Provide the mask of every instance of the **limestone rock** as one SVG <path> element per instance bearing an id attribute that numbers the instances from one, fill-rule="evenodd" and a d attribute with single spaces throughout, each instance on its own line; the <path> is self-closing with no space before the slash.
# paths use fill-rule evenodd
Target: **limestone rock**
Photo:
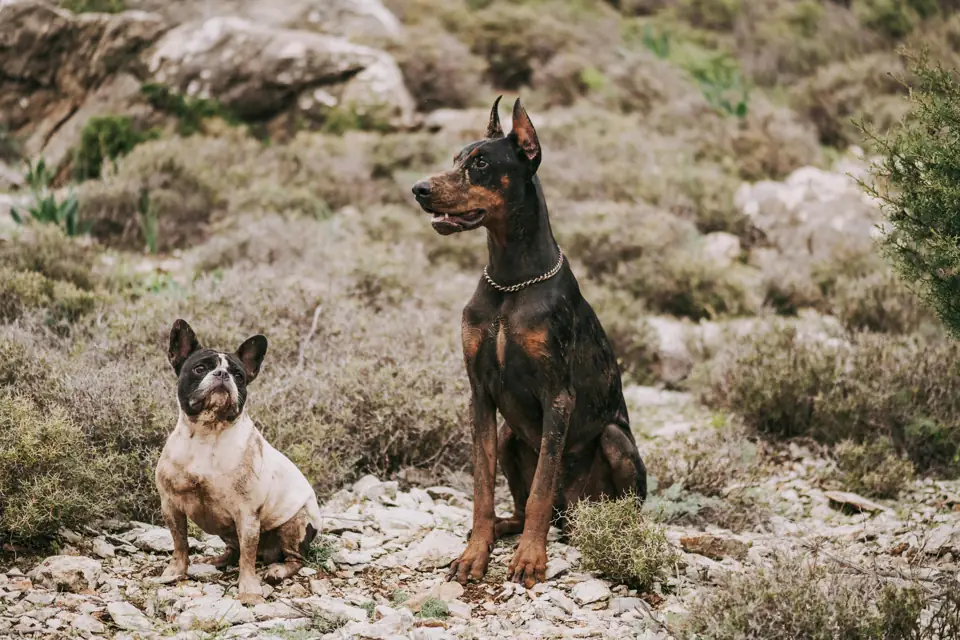
<path id="1" fill-rule="evenodd" d="M 95 589 L 101 576 L 102 568 L 101 562 L 91 558 L 80 556 L 53 556 L 46 559 L 28 574 L 35 584 L 54 590 L 61 590 L 76 593 Z"/>

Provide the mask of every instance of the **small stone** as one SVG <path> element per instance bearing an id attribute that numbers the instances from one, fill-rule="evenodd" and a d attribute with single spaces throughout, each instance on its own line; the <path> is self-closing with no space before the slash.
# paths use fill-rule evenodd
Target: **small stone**
<path id="1" fill-rule="evenodd" d="M 434 529 L 419 542 L 410 548 L 406 557 L 405 566 L 412 569 L 431 570 L 448 566 L 459 557 L 463 551 L 465 543 L 462 538 L 448 531 Z"/>
<path id="2" fill-rule="evenodd" d="M 197 578 L 201 577 L 217 575 L 222 572 L 214 566 L 209 564 L 200 563 L 198 564 L 193 564 L 189 565 L 187 573 L 189 577 Z"/>
<path id="3" fill-rule="evenodd" d="M 286 590 L 287 595 L 294 598 L 301 598 L 309 596 L 310 592 L 302 585 L 298 583 L 293 583 L 295 584 L 290 585 Z"/>
<path id="4" fill-rule="evenodd" d="M 277 618 L 290 619 L 303 617 L 304 613 L 287 604 L 280 602 L 272 602 L 254 605 L 253 612 L 257 620 L 264 620 Z"/>
<path id="5" fill-rule="evenodd" d="M 10 577 L 4 586 L 7 591 L 18 592 L 28 591 L 33 588 L 33 583 L 29 578 L 23 577 L 21 573 L 19 576 L 14 576 Z M 8 573 L 8 576 L 13 575 Z"/>
<path id="6" fill-rule="evenodd" d="M 594 579 L 579 583 L 573 587 L 571 593 L 575 601 L 580 605 L 584 605 L 608 599 L 611 594 L 609 587 L 603 580 Z"/>
<path id="7" fill-rule="evenodd" d="M 631 611 L 639 607 L 643 602 L 641 599 L 633 597 L 619 597 L 611 599 L 609 605 L 609 609 L 618 615 Z"/>
<path id="8" fill-rule="evenodd" d="M 823 494 L 830 502 L 831 506 L 835 506 L 843 510 L 847 510 L 855 512 L 879 512 L 888 510 L 884 506 L 851 492 L 832 491 L 828 491 Z"/>
<path id="9" fill-rule="evenodd" d="M 464 592 L 464 588 L 459 582 L 453 581 L 448 582 L 444 581 L 435 589 L 434 596 L 438 599 L 448 602 L 452 601 L 462 596 Z"/>
<path id="10" fill-rule="evenodd" d="M 716 560 L 721 560 L 727 556 L 742 561 L 746 558 L 750 547 L 748 543 L 732 538 L 706 534 L 686 536 L 680 538 L 681 547 L 687 552 L 698 554 Z"/>
<path id="11" fill-rule="evenodd" d="M 75 532 L 69 529 L 62 528 L 58 531 L 58 535 L 69 543 L 74 544 L 78 544 L 83 540 L 82 536 Z"/>
<path id="12" fill-rule="evenodd" d="M 187 610 L 180 614 L 177 619 L 177 625 L 182 629 L 189 629 L 198 625 L 225 624 L 231 625 L 254 622 L 254 615 L 252 611 L 245 607 L 238 601 L 232 598 L 221 598 L 214 596 L 204 596 L 187 602 Z"/>
<path id="13" fill-rule="evenodd" d="M 298 573 L 302 577 L 312 577 L 318 573 L 316 569 L 309 567 L 302 567 Z"/>
<path id="14" fill-rule="evenodd" d="M 337 565 L 361 565 L 368 564 L 374 560 L 371 554 L 367 552 L 340 550 L 333 554 L 332 559 Z"/>
<path id="15" fill-rule="evenodd" d="M 392 534 L 407 533 L 415 530 L 430 528 L 435 525 L 435 520 L 430 514 L 415 510 L 395 508 L 379 508 L 372 511 L 373 518 L 383 533 Z"/>
<path id="16" fill-rule="evenodd" d="M 310 590 L 312 594 L 319 595 L 326 595 L 329 590 L 329 580 L 310 580 Z"/>
<path id="17" fill-rule="evenodd" d="M 102 570 L 101 561 L 81 556 L 53 556 L 46 559 L 30 573 L 30 577 L 37 584 L 56 591 L 67 591 L 75 593 L 96 589 Z"/>
<path id="18" fill-rule="evenodd" d="M 33 604 L 44 606 L 52 604 L 57 597 L 51 593 L 35 592 L 31 592 L 26 596 L 25 600 Z"/>
<path id="19" fill-rule="evenodd" d="M 162 553 L 172 553 L 174 549 L 172 536 L 169 530 L 165 528 L 154 527 L 138 533 L 132 541 L 135 546 L 146 551 Z M 191 549 L 200 548 L 200 542 L 192 538 L 188 538 L 188 543 Z"/>
<path id="20" fill-rule="evenodd" d="M 101 558 L 106 558 L 115 557 L 116 553 L 115 547 L 102 538 L 97 537 L 91 543 L 93 554 Z"/>
<path id="21" fill-rule="evenodd" d="M 469 604 L 465 603 L 460 600 L 455 599 L 447 602 L 448 610 L 452 616 L 468 620 L 471 618 L 471 612 L 472 608 Z"/>
<path id="22" fill-rule="evenodd" d="M 132 631 L 146 631 L 152 628 L 151 623 L 141 611 L 131 604 L 126 602 L 112 602 L 107 605 L 107 610 L 116 625 L 121 629 Z"/>
<path id="23" fill-rule="evenodd" d="M 572 614 L 575 609 L 577 608 L 575 603 L 568 597 L 559 590 L 553 590 L 548 593 L 548 598 L 568 614 Z"/>
<path id="24" fill-rule="evenodd" d="M 562 574 L 571 568 L 571 563 L 562 558 L 554 558 L 549 560 L 548 561 L 546 567 L 546 579 L 551 580 Z"/>

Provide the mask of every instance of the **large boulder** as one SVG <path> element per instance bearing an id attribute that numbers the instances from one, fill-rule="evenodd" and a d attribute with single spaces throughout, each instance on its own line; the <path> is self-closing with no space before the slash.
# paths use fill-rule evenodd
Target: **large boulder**
<path id="1" fill-rule="evenodd" d="M 742 185 L 735 196 L 736 205 L 750 217 L 753 223 L 784 256 L 821 259 L 834 254 L 838 249 L 869 248 L 877 231 L 876 226 L 881 216 L 877 203 L 860 188 L 856 181 L 866 170 L 858 163 L 843 162 L 830 172 L 813 167 L 803 167 L 790 174 L 784 182 L 766 181 Z"/>
<path id="2" fill-rule="evenodd" d="M 80 129 L 91 115 L 102 113 L 130 113 L 140 101 L 139 82 L 131 79 L 143 72 L 140 54 L 159 38 L 169 27 L 159 16 L 135 11 L 112 15 L 95 13 L 76 15 L 39 0 L 5 0 L 0 6 L 0 126 L 22 141 L 22 150 L 25 156 L 45 155 L 49 164 L 58 166 L 78 139 Z"/>
<path id="3" fill-rule="evenodd" d="M 240 18 L 218 17 L 202 21 L 183 24 L 165 34 L 150 53 L 149 68 L 152 81 L 187 95 L 213 98 L 243 119 L 267 120 L 286 115 L 321 124 L 334 109 L 345 109 L 361 117 L 374 117 L 398 126 L 410 125 L 414 109 L 413 101 L 406 89 L 399 68 L 387 53 L 340 38 L 307 32 L 259 25 Z"/>
<path id="4" fill-rule="evenodd" d="M 216 15 L 224 6 L 195 3 L 194 9 L 215 15 L 176 26 L 162 15 L 138 11 L 109 14 L 88 13 L 76 15 L 41 0 L 2 0 L 0 6 L 0 126 L 20 140 L 25 157 L 45 156 L 48 165 L 64 170 L 86 124 L 93 115 L 129 115 L 144 127 L 170 120 L 170 115 L 154 110 L 141 90 L 146 83 L 157 85 L 174 93 L 214 99 L 240 118 L 267 124 L 272 134 L 280 135 L 304 127 L 318 127 L 335 115 L 347 126 L 407 126 L 413 123 L 414 105 L 392 56 L 383 51 L 351 42 L 345 38 L 276 26 L 268 22 Z M 393 17 L 374 0 L 357 3 L 294 2 L 302 10 L 324 15 L 336 5 Z M 286 15 L 292 8 L 274 2 L 275 9 Z M 342 28 L 324 18 L 325 30 Z M 309 21 L 306 13 L 296 25 L 306 28 Z M 352 29 L 346 21 L 342 30 Z M 337 15 L 349 13 L 344 7 Z"/>
<path id="5" fill-rule="evenodd" d="M 378 0 L 287 0 L 280 2 L 273 0 L 206 0 L 200 3 L 193 0 L 127 0 L 126 6 L 160 14 L 175 24 L 203 20 L 220 16 L 232 16 L 242 18 L 263 26 L 301 29 L 345 37 L 369 43 L 379 43 L 395 41 L 402 36 L 402 27 L 399 20 Z"/>

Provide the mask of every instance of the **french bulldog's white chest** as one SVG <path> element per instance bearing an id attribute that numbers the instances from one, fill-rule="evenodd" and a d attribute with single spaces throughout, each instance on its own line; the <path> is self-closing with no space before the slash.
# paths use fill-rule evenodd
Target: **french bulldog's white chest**
<path id="1" fill-rule="evenodd" d="M 252 475 L 256 475 L 261 462 L 260 449 L 254 441 L 259 437 L 252 422 L 245 414 L 230 428 L 215 432 L 191 430 L 182 420 L 167 440 L 157 468 L 157 481 L 163 492 L 205 530 L 215 534 L 232 527 L 231 508 L 239 504 L 238 488 Z"/>

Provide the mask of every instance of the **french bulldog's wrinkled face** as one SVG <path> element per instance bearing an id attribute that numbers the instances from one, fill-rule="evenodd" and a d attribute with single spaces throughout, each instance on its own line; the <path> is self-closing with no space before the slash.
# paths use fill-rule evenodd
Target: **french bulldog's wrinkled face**
<path id="1" fill-rule="evenodd" d="M 267 339 L 260 334 L 245 341 L 234 354 L 201 347 L 193 331 L 185 321 L 177 320 L 171 332 L 168 358 L 179 378 L 177 389 L 180 408 L 189 419 L 194 420 L 206 417 L 216 422 L 232 423 L 242 414 L 247 396 L 247 385 L 257 377 L 267 349 Z"/>

